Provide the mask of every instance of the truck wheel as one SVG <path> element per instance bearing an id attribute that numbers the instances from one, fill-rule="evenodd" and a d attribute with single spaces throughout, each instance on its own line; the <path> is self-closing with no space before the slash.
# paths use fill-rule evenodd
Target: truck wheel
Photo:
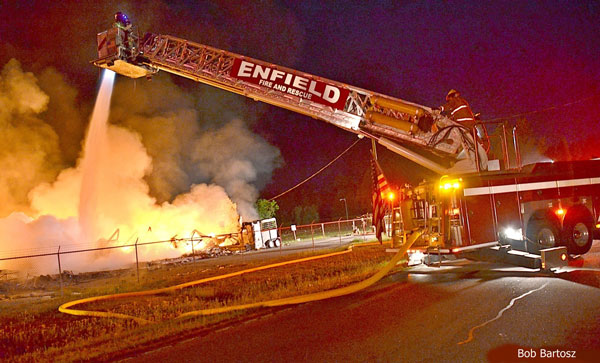
<path id="1" fill-rule="evenodd" d="M 542 248 L 549 248 L 554 247 L 559 245 L 560 239 L 558 229 L 554 224 L 550 222 L 546 219 L 536 219 L 529 222 L 527 237 L 535 243 L 537 247 Z"/>
<path id="2" fill-rule="evenodd" d="M 578 255 L 587 253 L 591 248 L 593 241 L 593 226 L 594 222 L 592 217 L 587 209 L 583 210 L 578 208 L 573 211 L 569 210 L 564 222 L 564 236 L 565 244 L 570 255 L 571 254 Z"/>
<path id="3" fill-rule="evenodd" d="M 274 243 L 274 247 L 280 247 L 281 245 L 281 240 L 278 238 L 277 238 Z"/>

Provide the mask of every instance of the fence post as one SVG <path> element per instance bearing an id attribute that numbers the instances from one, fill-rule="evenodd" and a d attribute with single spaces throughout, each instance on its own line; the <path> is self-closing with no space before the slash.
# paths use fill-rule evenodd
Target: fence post
<path id="1" fill-rule="evenodd" d="M 366 241 L 366 224 L 363 218 L 361 218 L 363 233 L 363 242 Z"/>
<path id="2" fill-rule="evenodd" d="M 279 226 L 278 237 L 280 241 L 280 245 L 279 247 L 280 251 L 280 255 L 282 254 L 283 238 L 282 234 L 283 226 L 285 224 L 283 224 Z"/>
<path id="3" fill-rule="evenodd" d="M 60 257 L 60 250 L 61 246 L 59 245 L 58 249 L 57 254 L 58 263 L 59 271 L 60 287 L 61 297 L 63 296 L 63 288 L 62 271 Z"/>
<path id="4" fill-rule="evenodd" d="M 137 239 L 136 237 L 135 247 L 136 265 L 137 276 L 138 284 L 140 283 L 139 268 L 138 250 L 137 245 L 138 247 L 139 236 Z"/>
<path id="5" fill-rule="evenodd" d="M 313 220 L 310 225 L 311 229 L 312 246 L 313 252 L 314 252 L 315 245 L 314 244 L 314 237 L 313 226 L 314 220 Z"/>
<path id="6" fill-rule="evenodd" d="M 193 262 L 195 265 L 196 260 L 195 259 L 194 238 L 195 235 L 198 234 L 200 242 L 202 239 L 200 235 L 196 229 L 195 228 L 191 235 L 190 240 L 192 251 Z M 240 233 L 240 241 L 241 239 L 241 231 Z"/>
<path id="7" fill-rule="evenodd" d="M 340 247 L 342 242 L 341 233 L 341 219 L 342 219 L 341 217 L 338 221 L 338 231 L 339 239 Z"/>
<path id="8" fill-rule="evenodd" d="M 324 238 L 325 237 L 324 224 L 325 223 L 321 223 L 322 230 L 322 234 Z"/>
<path id="9" fill-rule="evenodd" d="M 244 261 L 244 257 L 245 253 L 247 250 L 248 246 L 244 244 L 243 237 L 243 230 L 244 229 L 240 230 L 240 239 L 242 242 L 243 246 L 240 251 L 242 264 Z M 248 241 L 252 241 L 252 244 L 253 242 L 255 247 L 254 237 L 254 233 L 251 229 L 248 235 Z"/>
<path id="10" fill-rule="evenodd" d="M 191 242 L 192 252 L 193 260 L 194 265 L 196 261 L 195 262 L 195 257 L 194 240 L 194 236 L 192 234 Z"/>

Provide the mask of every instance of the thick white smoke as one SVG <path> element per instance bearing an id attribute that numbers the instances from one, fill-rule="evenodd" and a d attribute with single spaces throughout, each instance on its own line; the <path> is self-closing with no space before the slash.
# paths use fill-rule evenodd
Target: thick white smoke
<path id="1" fill-rule="evenodd" d="M 134 90 L 132 81 L 117 83 L 115 89 L 112 112 L 115 122 L 123 124 L 141 134 L 143 143 L 153 160 L 153 171 L 147 178 L 152 194 L 160 201 L 169 200 L 195 183 L 214 183 L 223 187 L 237 206 L 238 213 L 246 220 L 256 219 L 258 215 L 254 207 L 260 189 L 270 180 L 272 171 L 281 164 L 279 150 L 251 131 L 245 123 L 238 119 L 230 119 L 225 116 L 219 118 L 215 110 L 227 107 L 225 99 L 220 104 L 219 97 L 213 97 L 214 102 L 209 105 L 209 109 L 199 113 L 196 109 L 196 100 L 188 93 L 184 92 L 170 81 L 169 77 L 157 77 L 151 82 L 138 82 Z M 206 119 L 206 114 L 217 119 Z"/>
<path id="2" fill-rule="evenodd" d="M 224 187 L 228 194 L 237 205 L 239 213 L 246 219 L 254 219 L 258 218 L 254 205 L 259 193 L 257 184 L 269 177 L 274 167 L 278 162 L 278 154 L 277 149 L 263 141 L 260 137 L 250 132 L 241 120 L 233 120 L 221 128 L 213 131 L 204 132 L 195 143 L 191 159 L 202 179 L 215 183 Z"/>
<path id="3" fill-rule="evenodd" d="M 20 63 L 13 59 L 6 64 L 0 74 L 0 171 L 0 195 L 2 199 L 0 206 L 0 217 L 5 216 L 15 211 L 28 211 L 28 204 L 27 195 L 30 190 L 41 182 L 52 180 L 57 175 L 61 159 L 58 137 L 51 126 L 44 122 L 40 114 L 45 111 L 50 98 L 41 90 L 33 74 L 22 71 Z"/>
<path id="4" fill-rule="evenodd" d="M 20 198 L 2 210 L 7 217 L 0 219 L 0 254 L 10 251 L 35 252 L 55 252 L 60 244 L 63 251 L 77 245 L 88 247 L 92 241 L 97 246 L 170 239 L 174 237 L 190 237 L 194 229 L 207 234 L 231 233 L 238 229 L 238 213 L 250 217 L 255 216 L 253 204 L 258 194 L 258 189 L 278 164 L 278 151 L 253 133 L 241 121 L 232 121 L 218 130 L 208 131 L 201 129 L 202 115 L 195 110 L 193 97 L 185 94 L 168 80 L 153 82 L 126 97 L 119 98 L 119 88 L 114 91 L 112 113 L 118 125 L 108 125 L 105 150 L 95 162 L 95 191 L 98 195 L 93 211 L 93 233 L 87 236 L 80 224 L 80 198 L 84 162 L 80 159 L 74 167 L 61 168 L 65 146 L 74 143 L 60 140 L 58 134 L 65 135 L 64 129 L 58 132 L 40 116 L 52 99 L 38 87 L 34 74 L 23 72 L 15 60 L 4 67 L 0 81 L 0 121 L 12 135 L 5 143 L 0 154 L 0 166 L 7 171 L 0 180 L 0 195 L 5 199 L 20 189 Z M 79 271 L 119 266 L 134 261 L 132 251 L 123 249 L 119 252 L 64 255 L 63 269 Z M 0 269 L 26 269 L 34 273 L 56 273 L 56 257 L 0 262 Z M 190 250 L 188 245 L 159 244 L 141 250 L 142 260 L 175 256 Z M 105 241 L 112 234 L 119 236 L 118 241 Z M 131 87 L 131 83 L 123 82 L 122 88 Z M 67 104 L 64 109 L 74 109 Z"/>

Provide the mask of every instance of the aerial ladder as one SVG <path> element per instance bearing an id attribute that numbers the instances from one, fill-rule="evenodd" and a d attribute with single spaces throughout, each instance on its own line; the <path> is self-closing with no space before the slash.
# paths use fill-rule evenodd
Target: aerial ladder
<path id="1" fill-rule="evenodd" d="M 99 58 L 91 62 L 96 66 L 109 69 L 119 74 L 132 78 L 151 77 L 161 70 L 213 86 L 324 121 L 363 137 L 367 137 L 394 152 L 418 164 L 439 174 L 473 172 L 487 169 L 487 155 L 477 140 L 476 134 L 431 108 L 350 85 L 197 43 L 167 35 L 148 33 L 141 37 L 133 29 L 126 14 L 116 13 L 114 27 L 97 35 Z"/>

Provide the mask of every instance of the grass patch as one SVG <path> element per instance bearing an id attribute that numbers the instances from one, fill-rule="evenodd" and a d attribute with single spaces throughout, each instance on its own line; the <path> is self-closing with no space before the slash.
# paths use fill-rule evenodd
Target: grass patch
<path id="1" fill-rule="evenodd" d="M 156 270 L 144 272 L 138 285 L 136 275 L 129 270 L 113 276 L 70 285 L 65 288 L 66 298 L 56 297 L 27 304 L 11 301 L 0 302 L 0 360 L 17 361 L 67 361 L 97 359 L 104 360 L 122 356 L 123 352 L 132 351 L 137 347 L 163 341 L 170 336 L 186 334 L 190 331 L 209 328 L 217 324 L 237 319 L 256 312 L 248 311 L 234 312 L 182 321 L 170 320 L 188 311 L 269 300 L 327 290 L 348 285 L 367 278 L 382 266 L 392 257 L 380 246 L 354 248 L 352 253 L 259 271 L 159 295 L 106 301 L 79 305 L 75 309 L 116 312 L 141 317 L 155 323 L 141 326 L 134 322 L 117 319 L 78 317 L 62 314 L 57 311 L 58 306 L 64 302 L 86 297 L 130 291 L 153 289 L 242 270 L 267 264 L 310 256 L 315 253 L 301 253 L 273 259 L 246 263 L 208 267 L 197 264 L 178 266 L 166 266 Z"/>

